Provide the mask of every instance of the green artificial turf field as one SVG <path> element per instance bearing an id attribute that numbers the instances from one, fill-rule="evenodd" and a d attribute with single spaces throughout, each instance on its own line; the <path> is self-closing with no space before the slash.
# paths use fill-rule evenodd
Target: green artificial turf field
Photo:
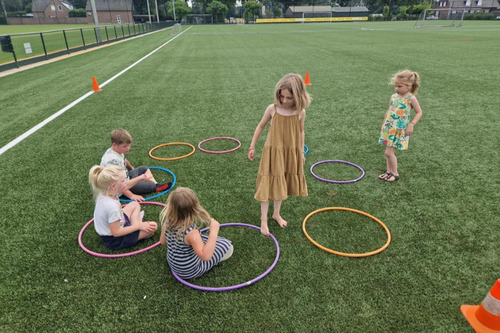
<path id="1" fill-rule="evenodd" d="M 462 304 L 480 304 L 500 274 L 500 235 L 498 130 L 500 23 L 467 21 L 462 28 L 413 29 L 413 22 L 313 24 L 184 26 L 184 33 L 10 149 L 0 156 L 2 171 L 0 233 L 0 300 L 0 331 L 5 332 L 419 332 L 473 332 L 459 310 Z M 83 225 L 92 218 L 94 206 L 87 173 L 110 145 L 109 134 L 115 128 L 126 128 L 135 139 L 127 158 L 135 165 L 163 166 L 176 174 L 177 185 L 195 189 L 204 207 L 221 223 L 237 222 L 260 225 L 260 205 L 253 198 L 258 162 L 267 131 L 261 135 L 253 163 L 245 156 L 254 131 L 266 107 L 272 102 L 275 83 L 290 71 L 304 75 L 308 70 L 313 85 L 307 88 L 313 98 L 305 124 L 306 143 L 310 149 L 305 166 L 309 197 L 287 199 L 281 213 L 290 225 L 283 230 L 270 220 L 270 230 L 280 243 L 281 256 L 274 270 L 260 281 L 242 289 L 219 293 L 197 291 L 181 284 L 172 276 L 165 259 L 166 249 L 160 247 L 132 257 L 109 259 L 93 257 L 79 249 L 77 237 Z M 102 84 L 173 37 L 170 29 L 0 78 L 0 148 L 90 91 L 93 76 Z M 376 256 L 356 259 L 337 256 L 318 249 L 302 234 L 302 220 L 311 212 L 322 207 L 350 207 L 378 217 L 389 229 L 393 240 L 387 249 Z M 407 67 L 421 74 L 421 87 L 417 96 L 423 111 L 407 152 L 397 152 L 400 180 L 392 184 L 376 178 L 385 169 L 384 148 L 376 143 L 392 89 L 388 82 L 392 74 Z M 194 282 L 206 286 L 224 286 L 246 282 L 269 268 L 277 252 L 272 241 L 251 228 L 225 227 L 219 234 L 234 241 L 234 256 Z M 308 234 L 326 247 L 345 252 L 370 252 L 386 243 L 385 231 L 369 218 L 346 212 L 330 211 L 314 215 L 307 223 Z M 242 141 L 242 148 L 230 154 L 207 154 L 199 151 L 187 158 L 169 162 L 152 160 L 147 152 L 161 143 L 184 142 L 195 145 L 209 137 L 230 136 Z M 367 172 L 363 180 L 352 184 L 337 185 L 318 181 L 308 172 L 312 164 L 329 158 L 354 162 Z M 360 172 L 346 165 L 324 164 L 314 170 L 323 177 L 342 180 L 357 178 Z M 91 226 L 82 239 L 90 249 L 107 253 Z M 182 146 L 156 151 L 157 156 L 186 155 L 191 149 Z M 205 149 L 224 150 L 235 146 L 230 141 L 205 143 Z M 146 206 L 146 219 L 158 220 L 159 206 Z M 157 236 L 134 249 L 154 244 Z M 157 178 L 167 181 L 170 176 L 157 172 Z M 154 200 L 163 203 L 167 195 Z"/>

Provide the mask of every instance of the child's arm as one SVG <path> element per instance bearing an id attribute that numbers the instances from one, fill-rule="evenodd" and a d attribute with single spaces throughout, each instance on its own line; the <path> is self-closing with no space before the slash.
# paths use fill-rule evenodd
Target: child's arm
<path id="1" fill-rule="evenodd" d="M 253 162 L 255 150 L 255 146 L 262 132 L 271 118 L 272 118 L 272 111 L 274 107 L 274 104 L 271 104 L 266 110 L 261 120 L 255 129 L 251 144 L 248 150 L 248 159 Z"/>
<path id="2" fill-rule="evenodd" d="M 388 109 L 387 110 L 384 116 L 381 128 L 381 131 L 383 131 L 384 125 L 387 117 L 390 111 L 391 105 L 391 100 L 390 100 Z"/>
<path id="3" fill-rule="evenodd" d="M 151 179 L 151 177 L 149 177 L 145 174 L 142 174 L 128 181 L 125 186 L 125 190 L 122 192 L 125 196 L 134 201 L 144 201 L 144 197 L 140 195 L 137 195 L 131 192 L 129 189 L 136 185 L 139 181 L 143 180 L 147 180 L 146 181 Z"/>
<path id="4" fill-rule="evenodd" d="M 120 225 L 120 220 L 115 221 L 109 224 L 109 225 L 111 232 L 114 237 L 118 237 L 126 235 L 136 231 L 139 230 L 151 233 L 155 231 L 155 229 L 154 225 L 149 223 L 150 222 L 143 222 L 130 225 L 132 226 L 122 227 Z"/>
<path id="5" fill-rule="evenodd" d="M 127 160 L 129 159 L 125 159 L 126 167 L 128 170 L 132 170 L 134 169 L 130 162 Z"/>
<path id="6" fill-rule="evenodd" d="M 205 261 L 209 261 L 212 257 L 215 250 L 217 237 L 219 229 L 219 224 L 216 220 L 212 218 L 210 224 L 210 231 L 208 239 L 206 243 L 204 243 L 200 235 L 200 231 L 196 229 L 189 232 L 185 237 L 185 243 L 191 246 L 196 254 L 199 258 Z"/>
<path id="7" fill-rule="evenodd" d="M 410 100 L 411 103 L 415 111 L 415 116 L 408 126 L 408 127 L 405 132 L 408 136 L 412 135 L 413 133 L 414 127 L 421 117 L 422 115 L 422 111 L 418 101 L 416 97 L 412 96 Z"/>
<path id="8" fill-rule="evenodd" d="M 166 227 L 167 223 L 163 223 L 161 230 L 160 237 L 160 243 L 162 246 L 167 247 L 166 237 L 165 235 Z"/>

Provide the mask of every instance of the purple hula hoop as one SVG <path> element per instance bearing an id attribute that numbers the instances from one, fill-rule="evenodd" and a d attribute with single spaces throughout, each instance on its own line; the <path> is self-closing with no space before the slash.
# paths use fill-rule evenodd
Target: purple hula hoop
<path id="1" fill-rule="evenodd" d="M 323 160 L 325 161 L 320 161 L 312 165 L 310 169 L 311 174 L 317 179 L 325 182 L 339 184 L 344 184 L 357 182 L 363 178 L 365 174 L 365 171 L 359 166 L 353 163 L 347 161 L 339 160 Z M 313 168 L 318 165 L 325 163 L 341 163 L 353 166 L 362 172 L 361 176 L 357 178 L 352 180 L 342 181 L 331 180 L 319 177 L 313 172 Z"/>
<path id="2" fill-rule="evenodd" d="M 280 248 L 277 240 L 272 234 L 268 234 L 273 240 L 276 246 L 277 253 L 274 261 L 270 267 L 263 273 L 255 278 L 247 282 L 231 286 L 223 287 L 205 287 L 196 285 L 188 282 L 179 277 L 172 269 L 173 274 L 176 279 L 183 284 L 194 289 L 206 291 L 227 291 L 237 289 L 248 286 L 260 280 L 267 275 L 273 270 L 277 263 L 280 255 Z M 241 226 L 248 227 L 260 230 L 260 228 L 254 225 L 247 224 L 243 223 L 226 223 L 224 224 L 220 224 L 220 227 L 227 226 Z M 199 231 L 204 232 L 210 228 L 205 228 Z"/>
<path id="3" fill-rule="evenodd" d="M 203 152 L 208 153 L 216 154 L 220 154 L 232 152 L 240 148 L 241 146 L 241 142 L 237 139 L 230 137 L 215 137 L 213 138 L 209 138 L 202 141 L 198 144 L 198 149 Z M 214 141 L 212 140 L 230 140 L 234 141 L 238 143 L 238 146 L 232 149 L 224 151 L 214 151 L 208 150 L 201 148 L 201 145 L 206 142 L 210 141 Z"/>
<path id="4" fill-rule="evenodd" d="M 86 229 L 95 219 L 92 219 L 86 223 L 81 230 L 78 236 L 78 242 L 82 250 L 92 255 L 97 257 L 110 258 L 118 258 L 123 257 L 130 256 L 142 253 L 154 248 L 160 245 L 160 242 L 158 242 L 145 248 L 138 250 L 126 253 L 116 254 L 105 254 L 92 251 L 85 247 L 82 241 L 82 236 Z M 162 206 L 166 206 L 166 204 L 155 202 L 139 202 L 140 205 L 144 204 Z"/>

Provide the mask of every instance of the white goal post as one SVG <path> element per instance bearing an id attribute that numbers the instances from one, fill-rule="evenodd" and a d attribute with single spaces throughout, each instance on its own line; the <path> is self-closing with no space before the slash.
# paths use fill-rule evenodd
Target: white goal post
<path id="1" fill-rule="evenodd" d="M 177 23 L 173 25 L 171 29 L 171 35 L 176 35 L 182 32 L 182 27 L 180 23 Z"/>
<path id="2" fill-rule="evenodd" d="M 461 27 L 463 22 L 464 15 L 466 11 L 465 9 L 451 8 L 444 9 L 425 9 L 420 15 L 414 26 L 415 28 L 432 27 Z"/>

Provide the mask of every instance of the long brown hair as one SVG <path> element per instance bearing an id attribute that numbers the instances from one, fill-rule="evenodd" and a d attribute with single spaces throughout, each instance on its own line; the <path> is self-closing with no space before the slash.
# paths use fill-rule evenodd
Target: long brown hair
<path id="1" fill-rule="evenodd" d="M 277 84 L 275 88 L 274 98 L 274 102 L 276 106 L 281 106 L 280 95 L 282 90 L 287 89 L 293 95 L 295 108 L 299 112 L 306 109 L 310 104 L 312 99 L 306 90 L 306 87 L 303 78 L 299 74 L 295 74 L 291 73 L 284 76 Z"/>
<path id="2" fill-rule="evenodd" d="M 185 187 L 180 187 L 170 193 L 167 201 L 167 205 L 160 214 L 161 225 L 166 224 L 166 230 L 170 232 L 174 232 L 178 237 L 193 224 L 204 224 L 209 223 L 211 217 L 209 214 L 201 205 L 198 198 L 193 190 Z"/>

